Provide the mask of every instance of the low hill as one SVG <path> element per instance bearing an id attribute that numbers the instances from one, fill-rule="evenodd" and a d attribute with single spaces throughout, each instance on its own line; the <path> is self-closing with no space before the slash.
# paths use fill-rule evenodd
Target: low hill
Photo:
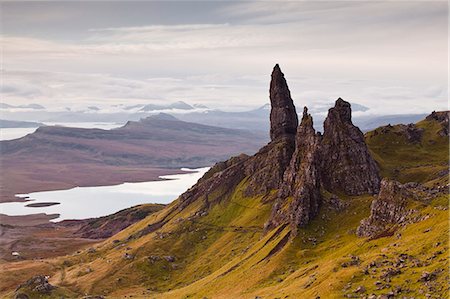
<path id="1" fill-rule="evenodd" d="M 157 115 L 135 122 L 129 122 L 123 127 L 111 130 L 74 128 L 54 126 L 41 127 L 34 133 L 19 139 L 0 142 L 2 173 L 2 200 L 12 200 L 15 193 L 26 193 L 34 191 L 62 189 L 77 186 L 89 186 L 115 184 L 125 182 L 155 180 L 160 175 L 178 172 L 180 167 L 199 167 L 211 165 L 232 155 L 243 153 L 253 153 L 267 140 L 264 135 L 248 131 L 228 129 L 185 122 L 168 115 Z"/>

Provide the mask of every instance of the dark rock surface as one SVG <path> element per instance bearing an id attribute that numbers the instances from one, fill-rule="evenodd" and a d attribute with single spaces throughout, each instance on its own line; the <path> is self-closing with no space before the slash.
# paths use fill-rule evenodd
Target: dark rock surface
<path id="1" fill-rule="evenodd" d="M 370 154 L 362 132 L 351 122 L 351 108 L 349 103 L 340 98 L 335 102 L 335 107 L 330 109 L 327 117 L 324 123 L 324 133 L 321 145 L 321 177 L 323 185 L 328 191 L 340 191 L 348 195 L 358 195 L 366 193 L 378 193 L 380 184 L 379 169 L 376 163 Z"/>
<path id="2" fill-rule="evenodd" d="M 405 136 L 407 140 L 408 141 L 412 143 L 420 143 L 422 138 L 423 132 L 424 130 L 420 128 L 417 128 L 415 124 L 411 124 L 405 125 L 401 124 L 400 126 L 399 124 L 400 130 Z"/>
<path id="3" fill-rule="evenodd" d="M 431 121 L 433 120 L 438 122 L 442 125 L 442 129 L 437 133 L 441 136 L 449 136 L 449 111 L 438 111 L 440 112 L 433 111 L 431 114 L 426 117 L 426 120 Z"/>
<path id="4" fill-rule="evenodd" d="M 398 224 L 406 220 L 406 218 L 410 212 L 407 208 L 407 199 L 413 197 L 407 187 L 397 182 L 386 179 L 382 179 L 380 192 L 377 197 L 372 203 L 371 208 L 371 213 L 369 217 L 361 221 L 360 225 L 357 229 L 357 236 L 374 237 L 381 234 L 390 228 L 394 224 Z"/>
<path id="5" fill-rule="evenodd" d="M 320 168 L 319 152 L 320 136 L 315 132 L 311 115 L 307 113 L 307 109 L 305 106 L 301 123 L 298 128 L 296 138 L 296 148 L 289 165 L 284 174 L 284 180 L 281 185 L 279 192 L 278 199 L 273 208 L 271 218 L 266 225 L 266 229 L 274 227 L 287 222 L 291 224 L 293 235 L 294 237 L 298 227 L 306 225 L 313 217 L 317 215 L 322 199 L 320 191 Z"/>
<path id="6" fill-rule="evenodd" d="M 270 123 L 270 134 L 271 140 L 275 140 L 280 137 L 286 136 L 294 138 L 297 130 L 298 123 L 298 119 L 294 104 L 293 103 L 287 83 L 283 74 L 278 64 L 273 68 L 272 77 L 270 85 L 270 100 L 271 104 Z"/>

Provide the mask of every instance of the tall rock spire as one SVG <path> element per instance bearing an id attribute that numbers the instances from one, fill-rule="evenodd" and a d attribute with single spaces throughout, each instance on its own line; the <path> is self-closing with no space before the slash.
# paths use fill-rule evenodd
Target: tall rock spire
<path id="1" fill-rule="evenodd" d="M 271 127 L 270 128 L 270 136 L 272 141 L 285 136 L 294 138 L 298 124 L 298 119 L 294 104 L 293 103 L 287 83 L 283 74 L 278 64 L 276 64 L 271 75 L 270 92 L 271 109 L 270 120 Z"/>
<path id="2" fill-rule="evenodd" d="M 327 190 L 340 191 L 350 195 L 357 195 L 365 193 L 378 193 L 380 184 L 379 170 L 377 164 L 371 156 L 365 141 L 363 133 L 351 122 L 351 107 L 349 103 L 339 98 L 336 102 L 334 107 L 330 109 L 327 117 L 324 123 L 324 132 L 321 153 L 322 158 L 321 175 L 323 185 Z"/>
<path id="3" fill-rule="evenodd" d="M 283 223 L 290 223 L 293 237 L 297 234 L 298 227 L 308 224 L 317 214 L 322 201 L 322 196 L 320 190 L 320 159 L 319 155 L 320 143 L 320 135 L 316 134 L 313 125 L 313 119 L 305 106 L 300 126 L 299 124 L 296 135 L 296 147 L 291 159 L 290 163 L 284 174 L 284 178 L 278 193 L 278 198 L 273 208 L 271 216 L 269 220 L 265 225 L 266 230 L 277 226 Z"/>

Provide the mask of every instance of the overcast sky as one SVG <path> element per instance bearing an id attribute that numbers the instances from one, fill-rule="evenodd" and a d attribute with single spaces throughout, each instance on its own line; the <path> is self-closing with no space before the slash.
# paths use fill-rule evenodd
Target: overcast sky
<path id="1" fill-rule="evenodd" d="M 229 110 L 241 110 L 260 106 L 268 102 L 268 89 L 271 71 L 275 63 L 279 63 L 286 76 L 296 105 L 313 106 L 327 104 L 339 97 L 370 107 L 372 113 L 394 114 L 403 113 L 426 113 L 432 110 L 447 109 L 448 41 L 448 5 L 446 1 L 438 2 L 397 1 L 383 2 L 286 2 L 282 1 L 262 2 L 187 2 L 38 2 L 1 2 L 3 70 L 2 101 L 11 104 L 37 103 L 48 107 L 63 106 L 110 105 L 122 103 L 155 103 L 183 101 Z"/>

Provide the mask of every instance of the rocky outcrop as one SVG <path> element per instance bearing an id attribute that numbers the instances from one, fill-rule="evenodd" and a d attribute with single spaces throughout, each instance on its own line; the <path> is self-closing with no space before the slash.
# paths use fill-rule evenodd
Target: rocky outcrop
<path id="1" fill-rule="evenodd" d="M 270 131 L 271 141 L 253 156 L 239 156 L 217 164 L 194 186 L 181 196 L 177 208 L 182 209 L 197 199 L 202 198 L 203 205 L 198 215 L 205 213 L 212 203 L 226 198 L 241 182 L 245 181 L 243 192 L 244 196 L 262 196 L 262 200 L 273 203 L 271 216 L 264 226 L 266 231 L 283 224 L 290 224 L 292 237 L 296 236 L 298 228 L 307 225 L 318 213 L 322 202 L 321 187 L 323 186 L 332 192 L 343 192 L 350 195 L 378 192 L 380 182 L 377 165 L 370 155 L 361 131 L 352 124 L 350 104 L 338 98 L 335 107 L 329 110 L 329 114 L 325 122 L 324 137 L 314 131 L 312 118 L 305 107 L 300 125 L 298 125 L 298 117 L 285 78 L 277 64 L 273 70 L 270 86 L 270 97 L 272 108 L 270 116 Z"/>
<path id="2" fill-rule="evenodd" d="M 306 225 L 313 217 L 317 215 L 322 199 L 320 188 L 320 159 L 319 154 L 320 136 L 315 132 L 311 115 L 307 113 L 307 109 L 305 106 L 301 123 L 298 128 L 296 136 L 296 148 L 289 165 L 284 174 L 284 180 L 280 188 L 277 200 L 273 208 L 271 217 L 266 224 L 266 230 L 277 226 L 283 223 L 290 223 L 292 231 L 292 236 L 296 236 L 297 228 Z"/>
<path id="3" fill-rule="evenodd" d="M 321 177 L 323 185 L 327 190 L 335 192 L 339 191 L 349 195 L 358 195 L 366 193 L 376 193 L 379 191 L 380 179 L 378 166 L 370 154 L 362 133 L 358 127 L 354 126 L 351 120 L 351 107 L 349 103 L 340 98 L 335 102 L 335 107 L 330 109 L 327 117 L 324 123 L 324 133 L 321 145 Z"/>
<path id="4" fill-rule="evenodd" d="M 407 124 L 409 125 L 400 124 L 393 126 L 389 124 L 388 125 L 380 127 L 374 130 L 370 133 L 372 137 L 382 134 L 387 134 L 392 133 L 399 137 L 403 137 L 407 143 L 420 143 L 423 135 L 424 129 L 418 127 L 414 124 Z"/>
<path id="5" fill-rule="evenodd" d="M 411 143 L 420 143 L 423 135 L 423 131 L 425 131 L 421 128 L 419 128 L 414 124 L 410 124 L 406 125 L 400 124 L 399 126 L 401 134 L 405 136 L 407 141 Z"/>
<path id="6" fill-rule="evenodd" d="M 31 278 L 24 283 L 19 285 L 16 290 L 15 298 L 29 298 L 27 294 L 31 293 L 44 295 L 45 294 L 49 294 L 54 288 L 55 290 L 55 286 L 51 285 L 48 281 L 49 276 L 39 275 L 38 275 Z"/>
<path id="7" fill-rule="evenodd" d="M 426 120 L 431 121 L 436 121 L 440 123 L 442 127 L 442 129 L 437 133 L 441 136 L 449 136 L 449 111 L 438 111 L 440 112 L 433 111 L 431 114 L 426 117 Z"/>
<path id="8" fill-rule="evenodd" d="M 278 64 L 276 64 L 272 73 L 270 87 L 270 100 L 271 104 L 270 123 L 270 133 L 271 141 L 281 137 L 289 137 L 294 138 L 297 130 L 298 123 L 298 119 L 294 104 L 293 103 L 287 83 L 283 74 Z"/>
<path id="9" fill-rule="evenodd" d="M 363 237 L 376 237 L 377 235 L 381 235 L 388 230 L 394 225 L 404 222 L 411 211 L 407 210 L 407 204 L 408 198 L 412 198 L 413 196 L 405 185 L 400 184 L 399 182 L 383 179 L 381 183 L 381 188 L 377 198 L 372 202 L 371 209 L 371 213 L 369 217 L 361 221 L 360 225 L 357 229 L 357 235 Z"/>
<path id="10" fill-rule="evenodd" d="M 246 155 L 239 155 L 241 156 L 234 157 L 224 162 L 220 162 L 215 164 L 198 182 L 179 197 L 179 202 L 177 206 L 177 209 L 181 210 L 196 200 L 202 197 L 203 201 L 204 209 L 209 208 L 210 203 L 210 193 L 216 192 L 214 200 L 220 200 L 236 188 L 235 187 L 245 178 L 245 166 L 250 157 Z"/>
<path id="11" fill-rule="evenodd" d="M 157 212 L 163 209 L 166 205 L 158 204 L 148 204 L 146 205 L 140 205 L 125 209 L 110 215 L 96 218 L 81 220 L 63 221 L 59 223 L 62 226 L 79 225 L 79 229 L 74 234 L 79 237 L 91 239 L 104 239 L 116 234 L 131 225 L 143 219 L 149 215 Z"/>

